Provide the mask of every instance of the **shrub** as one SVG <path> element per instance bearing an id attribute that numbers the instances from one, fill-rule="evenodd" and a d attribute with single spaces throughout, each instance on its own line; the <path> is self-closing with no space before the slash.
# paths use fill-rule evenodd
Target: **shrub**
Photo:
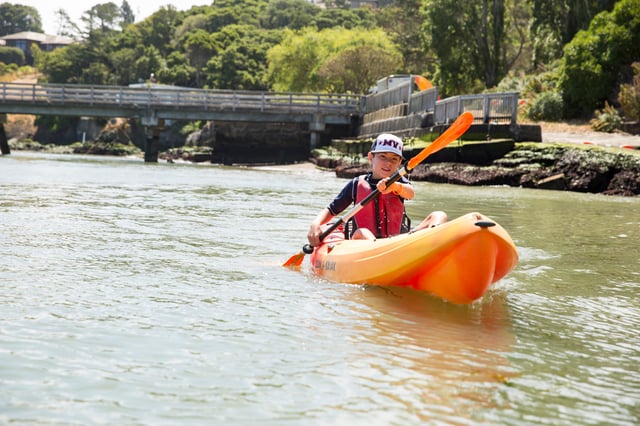
<path id="1" fill-rule="evenodd" d="M 545 91 L 536 96 L 530 104 L 526 112 L 527 117 L 535 121 L 558 121 L 562 118 L 563 104 L 562 96 L 557 91 Z"/>
<path id="2" fill-rule="evenodd" d="M 590 120 L 591 127 L 596 131 L 603 132 L 612 133 L 621 126 L 622 120 L 617 110 L 606 102 L 605 103 L 605 107 L 601 110 L 596 110 L 595 113 L 596 117 Z"/>
<path id="3" fill-rule="evenodd" d="M 25 56 L 22 50 L 16 47 L 10 47 L 0 46 L 0 62 L 7 64 L 15 64 L 21 66 L 25 64 Z"/>
<path id="4" fill-rule="evenodd" d="M 603 103 L 616 88 L 620 69 L 637 59 L 637 47 L 640 43 L 640 0 L 621 0 L 616 2 L 612 12 L 602 12 L 594 17 L 587 30 L 581 31 L 564 47 L 564 54 L 561 64 L 561 74 L 559 86 L 564 98 L 567 117 L 576 117 L 588 114 Z"/>
<path id="5" fill-rule="evenodd" d="M 632 64 L 632 66 L 634 72 L 634 76 L 631 84 L 622 84 L 620 87 L 620 91 L 618 97 L 618 102 L 619 102 L 624 115 L 629 121 L 640 121 L 640 62 L 636 62 Z"/>

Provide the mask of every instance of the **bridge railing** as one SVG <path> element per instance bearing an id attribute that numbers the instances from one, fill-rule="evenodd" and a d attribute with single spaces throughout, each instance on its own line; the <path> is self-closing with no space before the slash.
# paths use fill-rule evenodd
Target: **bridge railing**
<path id="1" fill-rule="evenodd" d="M 514 92 L 456 96 L 437 101 L 437 88 L 413 93 L 410 83 L 375 95 L 325 94 L 220 90 L 209 90 L 157 85 L 138 87 L 14 83 L 0 83 L 0 105 L 7 104 L 83 107 L 117 107 L 128 110 L 140 110 L 161 109 L 165 110 L 264 113 L 299 115 L 306 114 L 335 114 L 345 116 L 369 112 L 389 105 L 408 103 L 407 114 L 416 114 L 433 111 L 435 124 L 446 124 L 452 122 L 463 112 L 471 111 L 478 123 L 516 123 L 519 93 Z"/>
<path id="2" fill-rule="evenodd" d="M 169 86 L 152 86 L 141 88 L 134 88 L 115 86 L 70 85 L 52 84 L 0 83 L 0 104 L 17 102 L 34 104 L 59 105 L 116 106 L 135 109 L 164 108 L 228 111 L 252 111 L 299 114 L 306 113 L 359 113 L 362 96 L 345 94 L 320 94 L 195 89 Z"/>
<path id="3" fill-rule="evenodd" d="M 425 90 L 413 93 L 410 98 L 408 107 L 407 112 L 409 114 L 420 114 L 426 112 L 433 112 L 437 101 L 438 93 L 438 89 L 434 87 Z"/>
<path id="4" fill-rule="evenodd" d="M 495 124 L 515 123 L 517 119 L 518 100 L 519 94 L 516 92 L 507 92 L 503 93 L 493 93 L 473 95 L 466 95 L 456 96 L 437 101 L 434 116 L 434 120 L 435 124 L 447 124 L 454 121 L 459 115 L 466 111 L 471 112 L 474 116 L 474 122 L 488 124 L 490 123 Z"/>
<path id="5" fill-rule="evenodd" d="M 365 99 L 364 113 L 368 113 L 376 111 L 395 105 L 406 103 L 408 103 L 413 91 L 413 85 L 412 81 L 407 81 L 407 82 L 400 84 L 393 88 L 376 93 L 367 95 Z"/>

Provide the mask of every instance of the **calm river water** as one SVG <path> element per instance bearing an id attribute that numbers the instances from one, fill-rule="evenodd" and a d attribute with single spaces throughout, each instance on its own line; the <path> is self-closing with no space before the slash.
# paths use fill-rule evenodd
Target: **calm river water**
<path id="1" fill-rule="evenodd" d="M 511 234 L 519 250 L 520 264 L 480 301 L 468 306 L 453 305 L 420 293 L 326 282 L 310 276 L 307 267 L 296 273 L 280 266 L 304 244 L 308 223 L 345 182 L 332 174 L 307 167 L 232 168 L 213 165 L 145 164 L 138 160 L 17 153 L 0 158 L 0 422 L 33 425 L 72 424 L 387 425 L 447 424 L 538 425 L 638 425 L 640 414 L 640 199 L 510 188 L 473 188 L 415 182 L 417 197 L 408 207 L 416 223 L 432 209 L 445 209 L 451 217 L 477 210 L 495 219 Z"/>

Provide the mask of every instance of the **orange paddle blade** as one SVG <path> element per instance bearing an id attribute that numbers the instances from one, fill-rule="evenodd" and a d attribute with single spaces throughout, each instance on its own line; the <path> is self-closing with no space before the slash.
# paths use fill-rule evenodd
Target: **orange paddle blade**
<path id="1" fill-rule="evenodd" d="M 291 268 L 295 268 L 300 267 L 305 257 L 305 253 L 301 250 L 300 252 L 290 257 L 282 266 Z"/>
<path id="2" fill-rule="evenodd" d="M 452 124 L 448 129 L 429 145 L 418 154 L 409 160 L 407 164 L 407 169 L 411 170 L 423 161 L 426 157 L 448 145 L 448 144 L 462 136 L 470 127 L 474 119 L 473 114 L 467 111 L 461 114 Z"/>

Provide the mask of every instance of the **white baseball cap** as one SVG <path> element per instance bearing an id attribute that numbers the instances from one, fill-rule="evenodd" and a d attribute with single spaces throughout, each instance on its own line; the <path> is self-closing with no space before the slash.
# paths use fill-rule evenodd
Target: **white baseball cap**
<path id="1" fill-rule="evenodd" d="M 396 154 L 403 158 L 403 142 L 399 137 L 392 134 L 384 133 L 378 136 L 372 144 L 370 152 L 375 153 L 388 152 Z"/>

